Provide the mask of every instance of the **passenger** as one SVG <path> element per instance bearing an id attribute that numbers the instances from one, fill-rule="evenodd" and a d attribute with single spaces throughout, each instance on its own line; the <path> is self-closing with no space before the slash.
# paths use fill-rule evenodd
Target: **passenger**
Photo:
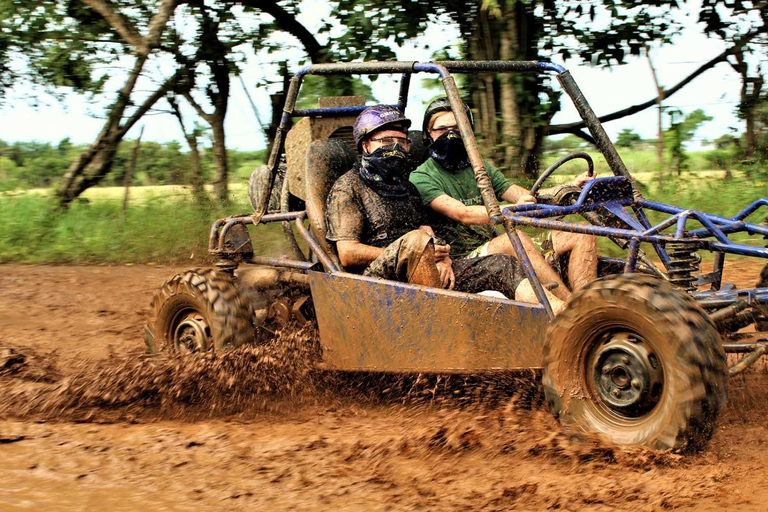
<path id="1" fill-rule="evenodd" d="M 449 243 L 457 256 L 469 259 L 496 254 L 516 255 L 507 235 L 495 236 L 483 202 L 453 113 L 446 97 L 432 101 L 425 112 L 422 134 L 425 146 L 428 147 L 430 158 L 410 175 L 410 180 L 418 189 L 424 205 L 428 205 L 433 212 L 429 218 L 437 234 Z M 595 237 L 567 232 L 553 232 L 542 248 L 558 257 L 568 255 L 568 280 L 574 291 L 596 279 L 597 257 Z M 527 254 L 542 283 L 558 283 L 552 292 L 563 301 L 571 294 L 560 276 L 540 253 L 531 238 L 523 232 L 518 231 Z M 497 198 L 515 204 L 535 203 L 536 199 L 523 187 L 513 184 L 499 171 L 489 163 L 484 162 Z M 577 178 L 574 183 L 580 187 L 589 179 L 585 173 Z M 468 106 L 463 106 L 472 123 L 472 116 Z"/>
<path id="2" fill-rule="evenodd" d="M 416 187 L 408 181 L 409 165 L 407 154 L 410 146 L 407 131 L 411 123 L 397 108 L 381 105 L 368 108 L 357 117 L 353 132 L 358 149 L 362 154 L 361 162 L 335 182 L 327 198 L 327 239 L 335 243 L 341 264 L 350 271 L 373 277 L 475 293 L 486 290 L 497 290 L 507 297 L 530 302 L 538 302 L 519 264 L 514 258 L 501 254 L 471 259 L 451 260 L 450 246 L 441 241 L 435 241 L 434 232 L 426 220 L 426 211 L 423 207 Z M 551 296 L 552 307 L 559 311 L 563 303 Z"/>

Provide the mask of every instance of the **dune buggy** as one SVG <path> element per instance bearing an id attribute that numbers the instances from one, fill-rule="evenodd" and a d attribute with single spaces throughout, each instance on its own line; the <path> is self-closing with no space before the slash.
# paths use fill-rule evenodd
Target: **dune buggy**
<path id="1" fill-rule="evenodd" d="M 727 253 L 768 259 L 768 249 L 731 242 L 727 235 L 740 232 L 768 236 L 767 225 L 746 222 L 768 199 L 758 200 L 730 218 L 645 200 L 586 99 L 565 67 L 545 62 L 448 61 L 440 62 L 378 62 L 312 65 L 301 68 L 289 82 L 281 121 L 267 164 L 253 171 L 248 191 L 255 211 L 217 220 L 210 231 L 209 250 L 218 260 L 215 269 L 193 270 L 174 276 L 156 293 L 144 337 L 149 351 L 206 351 L 253 342 L 255 332 L 293 321 L 316 322 L 323 351 L 321 367 L 341 371 L 469 373 L 541 368 L 545 399 L 554 415 L 578 432 L 595 433 L 618 445 L 642 445 L 657 449 L 697 449 L 707 444 L 725 400 L 729 375 L 742 371 L 766 352 L 766 339 L 747 338 L 737 331 L 754 323 L 761 325 L 768 288 L 739 290 L 721 281 Z M 345 272 L 326 236 L 325 198 L 335 179 L 351 168 L 357 158 L 352 138 L 353 119 L 365 108 L 363 97 L 320 98 L 318 109 L 294 108 L 305 75 L 401 75 L 396 106 L 405 111 L 412 74 L 437 74 L 453 108 L 485 206 L 494 225 L 506 232 L 539 299 L 536 304 L 375 279 Z M 493 191 L 453 77 L 454 73 L 521 73 L 553 73 L 569 96 L 615 176 L 592 179 L 581 189 L 563 186 L 531 205 L 500 207 Z M 601 278 L 572 296 L 563 312 L 555 316 L 516 231 L 521 226 L 588 234 L 608 238 L 625 251 L 624 259 L 600 257 Z M 291 254 L 281 257 L 256 256 L 257 234 L 252 237 L 247 226 L 281 222 Z M 591 171 L 593 164 L 587 153 L 577 153 L 557 160 L 533 186 L 536 193 L 549 175 L 570 159 L 584 159 Z M 699 251 L 714 253 L 714 270 L 702 274 Z M 411 149 L 414 166 L 426 158 L 423 146 Z M 725 353 L 745 354 L 739 362 L 728 369 Z"/>

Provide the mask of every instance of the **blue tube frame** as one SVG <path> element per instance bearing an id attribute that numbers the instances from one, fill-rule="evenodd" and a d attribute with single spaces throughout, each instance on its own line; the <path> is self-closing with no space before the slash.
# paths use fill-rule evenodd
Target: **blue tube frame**
<path id="1" fill-rule="evenodd" d="M 499 211 L 496 197 L 483 198 L 493 225 L 503 225 L 511 242 L 517 253 L 539 301 L 550 317 L 554 316 L 542 286 L 514 227 L 519 225 L 594 235 L 627 240 L 628 256 L 624 266 L 627 272 L 635 272 L 641 242 L 650 243 L 668 271 L 671 261 L 664 246 L 671 242 L 695 244 L 694 249 L 706 249 L 716 253 L 714 277 L 711 281 L 715 291 L 720 289 L 725 253 L 768 258 L 768 250 L 731 242 L 726 235 L 742 231 L 768 236 L 768 227 L 745 222 L 746 218 L 763 206 L 768 206 L 768 198 L 759 199 L 731 219 L 724 217 L 645 200 L 635 186 L 628 171 L 597 117 L 566 68 L 550 62 L 526 61 L 443 61 L 439 62 L 371 62 L 339 64 L 317 64 L 302 67 L 291 80 L 269 163 L 274 175 L 277 169 L 279 153 L 283 150 L 284 136 L 292 117 L 351 115 L 360 113 L 366 107 L 341 107 L 306 109 L 293 109 L 303 77 L 307 75 L 359 75 L 402 74 L 397 107 L 404 111 L 412 73 L 430 73 L 439 75 L 446 89 L 456 89 L 451 73 L 514 72 L 554 72 L 594 138 L 598 148 L 605 157 L 615 177 L 593 180 L 585 186 L 576 204 L 567 208 L 540 204 L 509 207 Z M 559 221 L 550 218 L 599 210 L 609 211 L 630 228 L 614 228 Z M 631 185 L 632 193 L 611 200 L 587 202 L 590 190 L 601 180 L 624 179 Z M 669 218 L 654 226 L 647 217 L 644 208 L 670 214 Z M 686 232 L 688 220 L 699 222 L 704 227 Z M 675 224 L 675 235 L 660 234 Z M 478 168 L 478 184 L 486 170 Z"/>
<path id="2" fill-rule="evenodd" d="M 510 219 L 515 226 L 526 226 L 551 230 L 588 234 L 626 240 L 630 243 L 625 268 L 625 272 L 635 272 L 640 243 L 651 243 L 658 252 L 668 243 L 691 243 L 693 250 L 702 249 L 717 253 L 718 260 L 713 273 L 718 289 L 722 280 L 724 254 L 736 254 L 768 259 L 768 248 L 761 248 L 732 242 L 727 235 L 732 233 L 743 232 L 768 236 L 768 226 L 745 222 L 746 218 L 753 214 L 763 206 L 768 206 L 768 198 L 759 199 L 731 218 L 721 216 L 642 199 L 636 199 L 630 194 L 601 201 L 591 197 L 592 190 L 597 186 L 618 185 L 628 178 L 620 176 L 592 179 L 583 188 L 576 202 L 570 206 L 555 206 L 543 204 L 528 204 L 504 207 L 501 214 Z M 610 212 L 629 227 L 625 228 L 608 227 L 549 219 L 598 210 Z M 644 208 L 671 215 L 652 227 L 645 216 L 645 223 L 639 214 Z M 697 222 L 704 227 L 690 231 L 686 230 L 689 221 Z M 531 265 L 527 254 L 522 253 L 523 265 Z M 661 233 L 674 226 L 674 234 Z M 668 261 L 661 260 L 669 271 Z M 759 295 L 761 299 L 768 298 L 764 293 Z M 631 208 L 636 218 L 626 209 Z"/>

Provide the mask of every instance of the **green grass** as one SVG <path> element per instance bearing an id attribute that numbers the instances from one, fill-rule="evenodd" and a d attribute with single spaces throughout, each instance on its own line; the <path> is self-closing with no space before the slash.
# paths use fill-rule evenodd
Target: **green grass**
<path id="1" fill-rule="evenodd" d="M 157 185 L 153 186 L 146 186 L 130 187 L 129 201 L 130 205 L 141 204 L 151 201 L 182 199 L 192 199 L 192 191 L 189 186 L 179 185 Z M 118 201 L 122 204 L 125 191 L 125 187 L 92 187 L 84 192 L 81 196 L 85 201 Z M 6 192 L 0 192 L 0 200 L 11 197 L 39 197 L 46 198 L 51 196 L 53 190 L 41 188 Z M 230 196 L 235 203 L 247 203 L 247 184 L 243 183 L 229 184 Z M 206 185 L 206 190 L 210 195 L 213 191 L 213 185 Z"/>
<path id="2" fill-rule="evenodd" d="M 207 238 L 212 223 L 215 219 L 250 211 L 244 184 L 236 184 L 231 187 L 231 202 L 230 206 L 210 205 L 204 208 L 196 205 L 188 188 L 179 186 L 134 187 L 130 192 L 130 205 L 125 215 L 122 210 L 123 187 L 102 187 L 89 189 L 84 195 L 85 200 L 76 202 L 64 213 L 51 213 L 50 191 L 41 189 L 0 194 L 0 263 L 130 263 L 187 264 L 208 263 Z M 768 188 L 764 179 L 750 179 L 742 172 L 735 172 L 731 181 L 725 181 L 723 171 L 704 171 L 685 173 L 680 177 L 660 174 L 652 171 L 632 173 L 641 184 L 646 198 L 657 201 L 727 216 L 732 216 L 757 198 L 768 196 Z M 250 228 L 256 254 L 280 255 L 287 250 L 279 224 Z M 570 179 L 584 168 L 583 162 L 572 162 L 554 176 L 552 184 Z M 762 238 L 743 234 L 731 237 L 736 241 L 761 246 L 766 243 Z M 622 254 L 610 241 L 601 239 L 601 252 L 617 256 Z M 623 154 L 628 166 L 640 165 L 649 154 L 644 155 Z M 601 158 L 594 157 L 599 175 L 610 175 Z M 768 212 L 762 211 L 750 219 L 757 223 L 763 220 Z M 664 217 L 660 214 L 651 217 L 655 222 Z"/>
<path id="3" fill-rule="evenodd" d="M 251 211 L 244 201 L 235 200 L 229 207 L 201 207 L 185 196 L 164 197 L 137 190 L 136 196 L 144 199 L 132 203 L 124 215 L 121 201 L 105 199 L 74 203 L 66 213 L 55 213 L 50 210 L 51 202 L 46 197 L 34 194 L 0 198 L 0 263 L 154 263 L 165 264 L 189 262 L 194 263 L 206 261 L 208 235 L 213 221 L 229 214 Z M 274 255 L 286 250 L 279 224 L 252 228 L 253 244 L 257 254 Z"/>

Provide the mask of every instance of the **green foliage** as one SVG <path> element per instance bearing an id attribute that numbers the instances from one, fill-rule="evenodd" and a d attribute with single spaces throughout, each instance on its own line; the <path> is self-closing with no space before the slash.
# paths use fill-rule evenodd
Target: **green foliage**
<path id="1" fill-rule="evenodd" d="M 760 101 L 755 110 L 755 139 L 757 155 L 757 161 L 763 163 L 768 162 L 768 91 L 760 99 Z"/>
<path id="2" fill-rule="evenodd" d="M 630 148 L 641 142 L 642 142 L 641 136 L 629 128 L 624 128 L 619 134 L 615 142 L 616 146 L 624 148 Z"/>
<path id="3" fill-rule="evenodd" d="M 18 197 L 0 197 L 0 262 L 47 263 L 173 263 L 206 261 L 208 235 L 212 221 L 238 210 L 243 212 L 251 210 L 244 202 L 236 203 L 225 211 L 221 208 L 212 210 L 199 207 L 189 198 L 144 197 L 143 201 L 132 204 L 124 216 L 120 200 L 100 200 L 89 203 L 76 201 L 66 213 L 53 213 L 50 209 L 50 202 L 46 197 L 22 196 Z M 280 226 L 275 224 L 254 229 L 254 248 L 261 254 L 275 255 L 285 251 Z"/>
<path id="4" fill-rule="evenodd" d="M 581 150 L 587 147 L 587 143 L 582 139 L 574 135 L 568 135 L 558 138 L 551 137 L 547 138 L 544 144 L 544 152 L 571 152 Z"/>
<path id="5" fill-rule="evenodd" d="M 697 109 L 680 119 L 679 119 L 682 114 L 679 110 L 672 111 L 670 115 L 673 119 L 673 124 L 679 124 L 680 135 L 683 142 L 691 141 L 699 127 L 704 123 L 712 120 L 713 118 L 709 116 L 701 109 Z"/>
<path id="6" fill-rule="evenodd" d="M 360 77 L 348 77 L 329 75 L 331 76 L 319 76 L 309 75 L 304 78 L 302 82 L 301 92 L 296 104 L 296 108 L 304 109 L 307 108 L 317 108 L 318 104 L 318 98 L 322 97 L 343 96 L 353 96 L 360 95 L 365 97 L 367 101 L 376 101 L 371 86 L 363 81 Z"/>
<path id="7" fill-rule="evenodd" d="M 738 145 L 738 138 L 733 135 L 729 134 L 725 134 L 720 136 L 713 141 L 715 148 L 721 150 L 730 149 L 733 147 Z"/>
<path id="8" fill-rule="evenodd" d="M 735 156 L 733 147 L 725 149 L 719 149 L 719 148 L 709 151 L 704 154 L 706 161 L 710 164 L 711 168 L 717 169 L 730 170 L 733 166 Z"/>
<path id="9" fill-rule="evenodd" d="M 57 144 L 37 142 L 16 142 L 10 144 L 0 140 L 0 191 L 21 189 L 53 187 L 64 174 L 70 164 L 85 147 L 84 145 L 75 145 L 66 137 Z M 135 171 L 132 181 L 132 185 L 158 185 L 185 184 L 190 182 L 191 165 L 189 152 L 177 142 L 160 143 L 151 141 L 143 141 L 140 148 Z M 251 151 L 228 150 L 228 157 L 233 170 L 232 182 L 246 182 L 253 168 L 264 163 L 267 150 Z M 103 185 L 123 185 L 125 170 L 129 160 L 133 141 L 127 140 L 118 149 L 114 163 L 114 171 Z M 201 148 L 201 156 L 204 182 L 214 175 L 214 157 L 211 149 Z"/>
<path id="10" fill-rule="evenodd" d="M 0 100 L 5 89 L 19 82 L 55 87 L 62 86 L 71 88 L 80 93 L 100 93 L 108 76 L 107 72 L 96 72 L 100 66 L 113 63 L 130 51 L 122 42 L 115 32 L 103 18 L 77 0 L 60 1 L 42 0 L 0 0 L 0 24 L 3 28 L 0 39 Z M 135 8 L 131 10 L 126 9 L 123 13 L 130 21 L 141 26 L 141 17 L 156 8 L 156 3 L 149 0 L 134 0 Z"/>
<path id="11" fill-rule="evenodd" d="M 125 216 L 121 207 L 122 189 L 96 189 L 89 190 L 90 202 L 77 201 L 64 213 L 52 213 L 49 198 L 38 194 L 0 195 L 0 263 L 14 262 L 31 263 L 148 263 L 171 264 L 211 263 L 207 258 L 207 237 L 212 221 L 230 214 L 251 211 L 243 194 L 235 194 L 232 205 L 224 208 L 218 206 L 203 208 L 195 204 L 189 193 L 183 193 L 178 189 L 169 190 L 134 188 L 131 192 L 132 201 Z M 722 173 L 702 171 L 671 180 L 658 181 L 650 174 L 636 171 L 635 176 L 644 186 L 645 196 L 650 199 L 728 216 L 732 215 L 757 198 L 768 196 L 768 187 L 763 179 L 751 178 L 737 171 L 736 179 L 727 182 L 721 179 Z M 261 254 L 275 256 L 287 252 L 280 226 L 273 224 L 251 229 L 255 249 Z M 602 240 L 601 252 L 617 256 L 623 255 L 612 243 Z M 641 161 L 639 152 L 621 152 L 630 167 Z M 584 170 L 575 163 L 558 176 L 568 179 Z M 762 238 L 750 239 L 748 234 L 733 238 L 745 243 L 762 244 Z M 594 156 L 600 172 L 606 174 L 604 163 Z M 654 159 L 653 151 L 645 151 L 649 160 Z M 657 215 L 651 221 L 661 220 Z"/>
<path id="12" fill-rule="evenodd" d="M 675 109 L 669 112 L 671 120 L 671 127 L 666 131 L 664 140 L 669 152 L 671 164 L 678 175 L 683 171 L 688 169 L 689 163 L 689 158 L 685 150 L 684 144 L 692 139 L 698 128 L 704 123 L 713 119 L 711 116 L 706 115 L 703 110 L 698 109 L 683 117 L 683 113 L 679 110 Z"/>

